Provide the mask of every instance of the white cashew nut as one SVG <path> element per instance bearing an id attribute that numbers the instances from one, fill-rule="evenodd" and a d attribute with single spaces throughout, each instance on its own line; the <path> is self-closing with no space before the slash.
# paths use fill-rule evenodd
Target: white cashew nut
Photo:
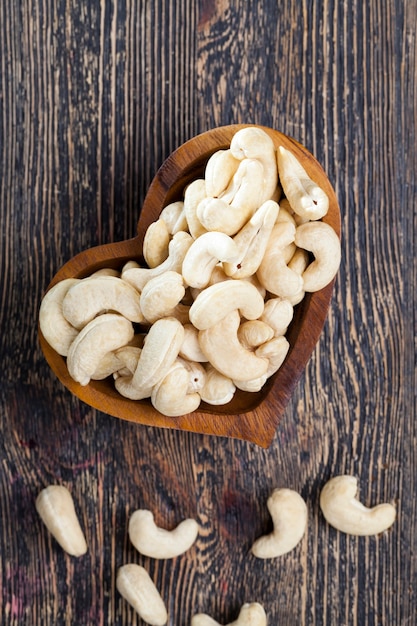
<path id="1" fill-rule="evenodd" d="M 256 319 L 261 316 L 264 308 L 264 301 L 256 287 L 249 282 L 243 279 L 225 281 L 211 285 L 202 291 L 198 296 L 190 308 L 189 314 L 190 320 L 194 326 L 200 330 L 204 330 L 216 324 L 230 312 L 234 310 L 239 310 L 242 316 L 249 320 Z"/>
<path id="2" fill-rule="evenodd" d="M 339 238 L 333 228 L 329 225 L 323 222 L 308 222 L 297 227 L 295 235 L 295 241 L 296 245 L 312 252 L 315 259 L 305 270 L 302 275 L 303 285 L 304 290 L 308 292 L 318 291 L 330 283 L 338 271 L 341 259 L 341 247 Z"/>
<path id="3" fill-rule="evenodd" d="M 77 557 L 87 553 L 87 544 L 76 513 L 72 496 L 66 487 L 59 485 L 50 485 L 41 491 L 38 496 L 35 503 L 36 509 L 39 515 L 49 531 L 64 550 L 69 554 Z"/>
<path id="4" fill-rule="evenodd" d="M 384 532 L 394 523 L 396 516 L 396 509 L 391 503 L 380 504 L 372 508 L 367 508 L 355 497 L 357 493 L 357 478 L 349 475 L 341 475 L 330 479 L 323 488 L 320 495 L 320 506 L 325 518 L 330 525 L 342 532 L 353 535 L 361 536 L 374 535 Z"/>
<path id="5" fill-rule="evenodd" d="M 136 564 L 126 564 L 118 569 L 116 581 L 116 587 L 121 595 L 132 607 L 145 622 L 151 626 L 165 626 L 168 620 L 167 610 L 164 602 L 154 583 L 147 572 L 144 567 Z"/>
<path id="6" fill-rule="evenodd" d="M 145 509 L 138 509 L 131 516 L 129 521 L 128 532 L 130 540 L 136 549 L 142 554 L 149 557 L 157 559 L 171 559 L 184 553 L 191 548 L 197 538 L 199 529 L 196 520 L 190 518 L 182 521 L 172 530 L 168 530 L 158 527 L 155 522 L 153 513 Z"/>
<path id="7" fill-rule="evenodd" d="M 209 197 L 219 197 L 225 190 L 230 185 L 231 181 L 239 166 L 240 160 L 235 158 L 230 149 L 216 151 L 209 159 L 206 165 L 205 172 L 206 195 Z"/>
<path id="8" fill-rule="evenodd" d="M 100 363 L 107 353 L 115 350 L 127 344 L 133 339 L 134 331 L 132 323 L 124 317 L 118 314 L 106 313 L 95 318 L 84 327 L 73 341 L 69 349 L 67 359 L 67 366 L 70 376 L 77 382 L 84 386 L 88 384 L 91 378 L 98 369 Z"/>
<path id="9" fill-rule="evenodd" d="M 234 621 L 228 624 L 227 626 L 267 626 L 267 619 L 265 611 L 263 607 L 260 603 L 255 602 L 253 603 L 247 603 L 242 606 L 238 618 Z M 207 614 L 200 613 L 193 616 L 191 622 L 191 626 L 222 626 Z"/>
<path id="10" fill-rule="evenodd" d="M 238 257 L 239 251 L 238 247 L 232 238 L 221 232 L 208 232 L 203 234 L 194 241 L 187 252 L 184 259 L 182 267 L 182 273 L 185 283 L 191 287 L 199 289 L 203 288 L 208 285 L 213 270 L 219 261 L 231 261 Z"/>
<path id="11" fill-rule="evenodd" d="M 181 274 L 173 271 L 167 271 L 150 279 L 143 288 L 140 298 L 140 305 L 143 316 L 148 322 L 153 323 L 161 318 L 170 316 L 172 312 L 185 295 L 185 290 L 183 278 Z"/>
<path id="12" fill-rule="evenodd" d="M 188 226 L 187 221 L 185 216 L 184 205 L 184 201 L 175 201 L 166 206 L 160 213 L 160 219 L 163 219 L 167 227 L 168 231 L 170 235 L 174 235 L 180 231 L 188 231 Z"/>
<path id="13" fill-rule="evenodd" d="M 295 226 L 290 222 L 277 222 L 272 231 L 261 263 L 256 274 L 261 284 L 272 294 L 286 298 L 298 292 L 302 287 L 303 281 L 299 274 L 289 268 L 286 254 L 287 248 L 293 244 L 296 232 Z"/>
<path id="14" fill-rule="evenodd" d="M 69 348 L 77 335 L 79 331 L 70 324 L 63 314 L 62 305 L 64 299 L 68 291 L 81 281 L 72 277 L 59 282 L 50 289 L 44 296 L 41 303 L 39 311 L 39 321 L 41 332 L 48 343 L 56 352 L 62 356 L 67 356 Z"/>
<path id="15" fill-rule="evenodd" d="M 274 529 L 272 533 L 261 537 L 253 543 L 251 551 L 255 557 L 264 559 L 277 557 L 287 553 L 294 549 L 301 540 L 305 533 L 307 525 L 307 507 L 305 502 L 301 496 L 296 492 L 290 489 L 282 488 L 273 491 L 267 502 L 267 506 L 273 521 Z"/>
<path id="16" fill-rule="evenodd" d="M 169 248 L 170 234 L 165 221 L 160 217 L 159 219 L 149 225 L 146 231 L 143 242 L 143 255 L 146 262 L 150 268 L 154 268 L 164 262 L 168 256 L 169 252 Z"/>
<path id="17" fill-rule="evenodd" d="M 236 390 L 236 387 L 231 379 L 223 375 L 209 363 L 206 367 L 206 375 L 204 387 L 199 392 L 201 400 L 211 405 L 224 405 L 231 401 Z"/>
<path id="18" fill-rule="evenodd" d="M 151 393 L 151 404 L 162 414 L 171 417 L 173 417 L 191 413 L 197 409 L 200 404 L 201 400 L 199 393 L 189 391 L 190 383 L 190 374 L 188 369 L 177 359 L 171 366 L 169 370 L 161 380 L 153 386 Z"/>

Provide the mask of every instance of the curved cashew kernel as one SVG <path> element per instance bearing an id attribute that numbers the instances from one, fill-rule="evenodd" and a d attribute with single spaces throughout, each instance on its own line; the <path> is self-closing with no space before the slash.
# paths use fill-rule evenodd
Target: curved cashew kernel
<path id="1" fill-rule="evenodd" d="M 288 263 L 288 267 L 293 271 L 297 272 L 301 277 L 310 262 L 309 253 L 305 249 L 297 247 L 292 257 Z M 305 295 L 304 283 L 299 292 L 289 297 L 288 299 L 293 306 L 294 306 L 302 301 Z"/>
<path id="2" fill-rule="evenodd" d="M 283 336 L 277 336 L 257 348 L 255 351 L 256 356 L 268 359 L 268 367 L 266 373 L 267 377 L 271 376 L 280 368 L 286 357 L 289 350 L 290 345 L 287 339 Z"/>
<path id="3" fill-rule="evenodd" d="M 272 327 L 263 321 L 259 320 L 250 320 L 240 324 L 237 335 L 240 342 L 245 348 L 250 350 L 263 344 L 274 337 L 274 331 Z"/>
<path id="4" fill-rule="evenodd" d="M 164 220 L 160 218 L 149 225 L 146 231 L 143 242 L 143 255 L 146 262 L 150 268 L 154 268 L 164 262 L 168 255 L 168 249 L 170 238 L 170 234 L 167 226 Z"/>
<path id="5" fill-rule="evenodd" d="M 37 497 L 35 505 L 39 515 L 49 531 L 54 537 L 61 547 L 69 554 L 77 557 L 87 553 L 87 544 L 76 513 L 72 496 L 66 487 L 58 485 L 50 485 L 41 491 Z"/>
<path id="6" fill-rule="evenodd" d="M 147 572 L 142 566 L 135 564 L 126 564 L 118 569 L 116 581 L 116 587 L 121 595 L 133 608 L 144 621 L 151 626 L 165 626 L 168 620 L 168 616 L 166 607 L 154 583 Z"/>
<path id="7" fill-rule="evenodd" d="M 231 379 L 222 374 L 209 363 L 206 368 L 206 377 L 204 387 L 199 392 L 201 400 L 211 405 L 221 405 L 226 404 L 231 401 L 236 390 L 236 387 Z"/>
<path id="8" fill-rule="evenodd" d="M 160 217 L 165 223 L 167 227 L 169 234 L 173 235 L 180 231 L 188 231 L 188 226 L 187 221 L 185 216 L 184 205 L 184 201 L 177 201 L 171 203 L 164 208 L 160 213 Z"/>
<path id="9" fill-rule="evenodd" d="M 243 391 L 251 392 L 252 393 L 260 391 L 265 383 L 268 377 L 265 373 L 264 375 L 254 379 L 246 381 L 242 381 L 236 380 L 233 381 L 236 387 L 237 388 Z"/>
<path id="10" fill-rule="evenodd" d="M 262 314 L 264 307 L 264 300 L 255 286 L 244 279 L 238 280 L 225 281 L 211 285 L 202 291 L 197 297 L 191 307 L 189 312 L 190 320 L 194 326 L 200 330 L 204 330 L 216 324 L 231 311 L 235 310 L 239 310 L 242 316 L 249 320 L 259 318 Z"/>
<path id="11" fill-rule="evenodd" d="M 309 222 L 297 227 L 295 235 L 295 241 L 296 245 L 313 253 L 315 259 L 306 269 L 302 275 L 304 290 L 308 292 L 318 291 L 330 283 L 337 273 L 341 259 L 341 246 L 339 238 L 333 228 L 329 225 L 323 222 Z"/>
<path id="12" fill-rule="evenodd" d="M 275 336 L 285 335 L 289 325 L 293 319 L 294 307 L 288 299 L 277 297 L 266 301 L 263 312 L 260 319 L 262 321 L 269 325 L 273 330 Z"/>
<path id="13" fill-rule="evenodd" d="M 177 272 L 171 271 L 167 271 L 150 279 L 143 288 L 140 298 L 140 306 L 144 317 L 148 322 L 153 323 L 158 319 L 169 316 L 171 311 L 180 303 L 185 294 L 185 289 L 182 275 Z"/>
<path id="14" fill-rule="evenodd" d="M 189 287 L 200 289 L 206 286 L 209 282 L 214 268 L 219 261 L 230 261 L 236 258 L 239 252 L 238 247 L 232 238 L 221 232 L 208 232 L 203 234 L 194 241 L 188 250 L 183 262 L 182 269 L 182 273 L 184 280 Z"/>
<path id="15" fill-rule="evenodd" d="M 199 342 L 202 350 L 206 355 L 210 363 L 221 373 L 225 376 L 233 380 L 251 380 L 260 377 L 266 373 L 268 366 L 268 360 L 258 356 L 251 351 L 246 349 L 238 340 L 237 333 L 240 322 L 239 312 L 234 310 L 221 320 L 207 329 L 199 331 Z"/>
<path id="16" fill-rule="evenodd" d="M 189 382 L 187 392 L 189 394 L 196 392 L 200 393 L 200 390 L 204 387 L 206 378 L 206 371 L 204 367 L 201 363 L 187 360 L 182 358 L 178 356 L 177 360 L 187 371 L 189 375 Z"/>
<path id="17" fill-rule="evenodd" d="M 206 184 L 204 179 L 197 179 L 187 186 L 184 192 L 184 211 L 189 231 L 193 238 L 197 238 L 207 231 L 199 219 L 197 212 L 198 205 L 203 199 L 207 197 L 206 190 Z"/>
<path id="18" fill-rule="evenodd" d="M 238 618 L 227 626 L 267 626 L 267 619 L 265 611 L 262 605 L 256 602 L 252 603 L 245 603 L 241 609 Z M 209 616 L 201 613 L 193 616 L 191 622 L 191 626 L 221 626 L 219 623 Z"/>
<path id="19" fill-rule="evenodd" d="M 217 197 L 221 195 L 229 185 L 240 163 L 240 161 L 233 156 L 230 149 L 219 150 L 210 157 L 206 165 L 205 171 L 206 193 L 208 197 Z"/>
<path id="20" fill-rule="evenodd" d="M 62 306 L 63 301 L 69 289 L 81 281 L 72 277 L 59 282 L 50 289 L 44 296 L 41 302 L 39 313 L 39 322 L 41 331 L 45 339 L 48 343 L 56 352 L 62 356 L 67 356 L 70 346 L 78 334 L 79 331 L 70 324 L 63 315 Z"/>
<path id="21" fill-rule="evenodd" d="M 207 362 L 207 358 L 201 350 L 198 340 L 198 335 L 199 331 L 190 323 L 185 323 L 184 326 L 184 339 L 179 352 L 179 356 L 190 361 L 203 363 Z"/>
<path id="22" fill-rule="evenodd" d="M 206 230 L 223 232 L 228 235 L 235 235 L 250 218 L 258 207 L 268 198 L 264 198 L 263 187 L 263 168 L 260 162 L 254 159 L 244 159 L 240 164 L 229 189 L 224 192 L 219 198 L 203 198 L 197 206 L 197 216 L 200 222 Z"/>
<path id="23" fill-rule="evenodd" d="M 302 286 L 303 282 L 299 274 L 288 268 L 285 253 L 286 248 L 294 242 L 296 231 L 295 226 L 289 222 L 277 222 L 273 229 L 266 248 L 264 256 L 256 274 L 261 284 L 272 294 L 286 298 L 298 292 Z"/>
<path id="24" fill-rule="evenodd" d="M 329 206 L 329 199 L 327 195 L 308 175 L 304 168 L 293 153 L 281 146 L 277 150 L 277 159 L 280 181 L 286 197 L 295 213 L 303 218 L 311 220 L 317 220 L 323 217 L 327 213 Z"/>
<path id="25" fill-rule="evenodd" d="M 267 133 L 261 129 L 252 127 L 242 129 L 235 134 L 231 140 L 230 149 L 233 155 L 239 159 L 256 159 L 261 163 L 263 170 L 263 178 L 259 181 L 262 185 L 263 198 L 259 206 L 265 201 L 271 198 L 276 193 L 278 182 L 278 174 L 276 157 L 274 143 Z"/>
<path id="26" fill-rule="evenodd" d="M 386 530 L 394 523 L 396 516 L 396 510 L 394 506 L 388 503 L 380 504 L 372 508 L 368 508 L 355 498 L 357 491 L 357 478 L 349 475 L 341 475 L 330 479 L 323 488 L 320 495 L 320 506 L 324 516 L 328 523 L 339 531 L 352 535 L 363 536 L 376 535 Z"/>
<path id="27" fill-rule="evenodd" d="M 110 276 L 99 276 L 80 281 L 68 291 L 63 301 L 62 307 L 65 318 L 75 327 L 79 329 L 83 328 L 98 315 L 107 311 L 114 311 L 121 314 L 130 321 L 140 323 L 144 320 L 141 310 L 139 300 L 139 293 L 130 285 L 118 277 Z"/>
<path id="28" fill-rule="evenodd" d="M 167 530 L 159 527 L 155 524 L 153 512 L 145 509 L 138 509 L 131 515 L 128 528 L 129 537 L 131 542 L 140 553 L 146 556 L 157 559 L 170 559 L 180 555 L 189 550 L 198 537 L 198 524 L 195 520 L 190 518 L 182 521 L 172 530 Z"/>
<path id="29" fill-rule="evenodd" d="M 201 401 L 200 395 L 196 392 L 189 392 L 190 382 L 190 373 L 186 367 L 177 359 L 171 366 L 169 370 L 160 381 L 153 386 L 151 393 L 151 404 L 162 414 L 170 417 L 174 417 L 191 413 L 197 409 Z"/>
<path id="30" fill-rule="evenodd" d="M 259 207 L 250 219 L 235 236 L 233 240 L 237 246 L 239 252 L 236 259 L 231 262 L 223 262 L 223 267 L 226 275 L 236 278 L 245 278 L 253 275 L 257 270 L 260 265 L 266 249 L 269 238 L 277 217 L 279 209 L 278 204 L 272 200 L 268 200 Z"/>
<path id="31" fill-rule="evenodd" d="M 194 240 L 189 233 L 180 231 L 174 235 L 169 244 L 169 253 L 167 259 L 159 265 L 153 268 L 148 268 L 134 267 L 126 269 L 122 272 L 122 279 L 124 280 L 141 292 L 146 284 L 150 279 L 160 275 L 167 271 L 173 271 L 181 273 L 183 260 L 187 251 Z"/>
<path id="32" fill-rule="evenodd" d="M 84 386 L 88 384 L 98 367 L 100 362 L 107 353 L 129 343 L 132 339 L 134 335 L 134 330 L 131 322 L 119 314 L 108 313 L 100 315 L 87 324 L 80 332 L 72 343 L 68 352 L 67 361 L 68 372 L 74 380 Z"/>
<path id="33" fill-rule="evenodd" d="M 305 502 L 298 493 L 290 489 L 282 488 L 273 491 L 267 502 L 267 506 L 273 521 L 274 529 L 271 534 L 263 536 L 254 542 L 251 550 L 255 557 L 265 559 L 278 557 L 291 551 L 301 540 L 306 530 L 307 524 L 307 507 Z"/>
<path id="34" fill-rule="evenodd" d="M 178 355 L 184 336 L 184 330 L 182 325 L 177 319 L 170 317 L 159 319 L 151 326 L 145 341 L 137 367 L 132 379 L 132 385 L 140 389 L 152 387 L 164 378 L 175 361 Z"/>

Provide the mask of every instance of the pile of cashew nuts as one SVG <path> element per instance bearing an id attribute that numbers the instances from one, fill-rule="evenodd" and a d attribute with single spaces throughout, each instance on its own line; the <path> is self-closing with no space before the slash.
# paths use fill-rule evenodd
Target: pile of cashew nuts
<path id="1" fill-rule="evenodd" d="M 66 359 L 70 376 L 81 385 L 112 376 L 118 393 L 133 400 L 150 399 L 153 406 L 164 415 L 177 416 L 194 412 L 202 401 L 212 405 L 228 404 L 237 389 L 257 392 L 283 363 L 289 348 L 286 332 L 293 317 L 294 308 L 308 292 L 320 290 L 332 281 L 338 270 L 341 257 L 340 241 L 332 227 L 320 220 L 328 212 L 329 200 L 326 194 L 309 176 L 294 154 L 282 146 L 276 149 L 269 135 L 260 128 L 246 127 L 233 136 L 229 149 L 216 151 L 207 162 L 203 178 L 195 180 L 185 188 L 182 200 L 170 204 L 163 209 L 158 220 L 150 225 L 145 234 L 143 252 L 147 268 L 131 260 L 119 272 L 104 269 L 84 279 L 71 278 L 61 281 L 46 293 L 40 306 L 40 328 L 47 342 Z"/>
<path id="2" fill-rule="evenodd" d="M 349 534 L 359 536 L 377 535 L 387 530 L 395 521 L 397 511 L 391 503 L 383 503 L 368 509 L 357 498 L 357 479 L 349 474 L 332 477 L 324 486 L 320 495 L 320 507 L 326 521 L 337 530 Z M 275 488 L 268 499 L 267 506 L 273 522 L 273 530 L 270 534 L 262 536 L 253 543 L 251 550 L 253 556 L 260 559 L 270 559 L 279 557 L 293 550 L 303 538 L 307 528 L 308 512 L 306 501 L 295 491 L 288 488 Z M 146 509 L 138 509 L 131 514 L 128 526 L 128 533 L 131 543 L 140 554 L 155 559 L 171 559 L 181 555 L 191 548 L 198 536 L 199 528 L 197 521 L 191 518 L 183 520 L 172 531 L 157 527 L 152 512 Z M 36 501 L 36 507 L 41 519 L 63 549 L 73 556 L 81 556 L 87 552 L 87 544 L 77 516 L 71 494 L 65 486 L 52 485 L 41 491 Z M 152 626 L 164 626 L 168 621 L 167 607 L 154 582 L 144 567 L 134 562 L 119 566 L 116 579 L 116 586 L 120 594 L 134 609 L 144 621 Z M 227 626 L 267 626 L 267 617 L 263 607 L 258 601 L 242 605 L 238 619 Z M 221 626 L 211 616 L 198 612 L 192 617 L 191 626 Z"/>

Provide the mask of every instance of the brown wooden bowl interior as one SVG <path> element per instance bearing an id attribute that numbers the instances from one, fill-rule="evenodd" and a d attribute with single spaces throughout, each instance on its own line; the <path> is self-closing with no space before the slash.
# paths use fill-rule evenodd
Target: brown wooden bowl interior
<path id="1" fill-rule="evenodd" d="M 294 317 L 287 334 L 291 346 L 284 363 L 258 393 L 249 393 L 238 390 L 231 402 L 222 406 L 213 406 L 202 403 L 196 412 L 178 417 L 166 417 L 153 408 L 149 400 L 135 401 L 122 397 L 115 389 L 111 378 L 101 381 L 92 381 L 85 387 L 78 384 L 69 376 L 65 359 L 52 349 L 39 330 L 39 338 L 44 355 L 51 368 L 63 384 L 81 400 L 107 414 L 144 425 L 178 429 L 220 436 L 234 437 L 251 441 L 263 447 L 269 446 L 292 393 L 318 340 L 326 318 L 333 291 L 333 282 L 320 291 L 307 295 L 295 309 Z M 143 263 L 142 250 L 143 237 L 150 223 L 157 219 L 162 208 L 173 201 L 182 199 L 184 188 L 193 180 L 203 177 L 205 165 L 211 154 L 217 150 L 228 147 L 234 134 L 245 125 L 231 125 L 208 131 L 188 141 L 171 154 L 156 174 L 145 199 L 138 224 L 137 236 L 129 240 L 88 249 L 75 256 L 58 271 L 48 287 L 65 278 L 73 277 L 82 278 L 103 267 L 121 268 L 126 261 L 133 259 Z M 293 139 L 273 129 L 261 127 L 271 136 L 276 147 L 282 145 L 292 150 L 310 175 L 328 194 L 330 201 L 329 210 L 323 221 L 331 225 L 340 236 L 340 211 L 334 191 L 323 169 L 317 161 L 306 149 Z"/>

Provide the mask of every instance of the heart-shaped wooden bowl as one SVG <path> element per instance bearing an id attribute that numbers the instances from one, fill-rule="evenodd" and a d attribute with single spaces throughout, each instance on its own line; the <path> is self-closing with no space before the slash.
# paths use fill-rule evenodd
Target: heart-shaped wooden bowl
<path id="1" fill-rule="evenodd" d="M 167 417 L 156 411 L 148 400 L 135 401 L 124 398 L 115 390 L 112 379 L 101 381 L 92 381 L 86 386 L 81 386 L 70 377 L 66 365 L 66 360 L 52 349 L 39 331 L 39 338 L 44 355 L 51 368 L 63 384 L 82 401 L 112 416 L 144 425 L 183 430 L 219 436 L 238 438 L 253 442 L 262 447 L 269 447 L 295 387 L 318 340 L 327 315 L 335 280 L 320 291 L 307 295 L 295 309 L 295 314 L 287 335 L 290 345 L 290 349 L 284 363 L 274 376 L 270 378 L 262 389 L 256 393 L 237 391 L 231 402 L 223 406 L 212 406 L 202 403 L 196 412 L 178 417 Z M 195 179 L 203 177 L 205 165 L 211 154 L 220 149 L 228 148 L 234 134 L 245 125 L 231 125 L 213 129 L 199 135 L 182 145 L 168 157 L 157 173 L 146 196 L 140 216 L 136 237 L 125 241 L 91 248 L 80 253 L 65 264 L 53 278 L 48 289 L 59 281 L 70 277 L 83 278 L 103 267 L 121 268 L 126 261 L 133 259 L 143 263 L 142 250 L 143 239 L 148 226 L 157 219 L 162 209 L 171 202 L 182 199 L 184 188 Z M 275 130 L 265 127 L 260 127 L 270 135 L 276 147 L 283 145 L 294 153 L 313 180 L 325 190 L 330 200 L 329 211 L 323 220 L 332 226 L 340 237 L 340 211 L 335 193 L 323 169 L 314 157 L 301 145 L 293 139 Z"/>

